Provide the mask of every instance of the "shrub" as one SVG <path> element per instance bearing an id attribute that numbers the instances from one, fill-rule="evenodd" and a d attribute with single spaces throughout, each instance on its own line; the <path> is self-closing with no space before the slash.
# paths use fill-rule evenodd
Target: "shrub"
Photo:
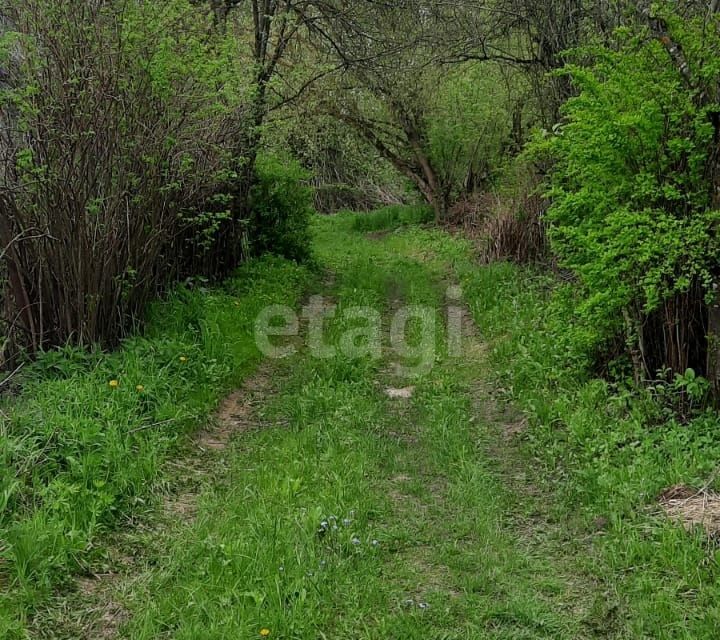
<path id="1" fill-rule="evenodd" d="M 311 217 L 313 213 L 313 190 L 307 183 L 309 176 L 295 160 L 268 155 L 262 155 L 257 159 L 256 172 L 256 180 L 251 190 L 250 199 L 251 216 L 249 234 L 251 239 L 253 252 L 257 254 L 265 252 L 297 261 L 309 259 L 311 252 L 311 237 L 309 227 Z"/>
<path id="2" fill-rule="evenodd" d="M 555 163 L 548 196 L 554 201 L 548 215 L 552 244 L 564 264 L 580 277 L 586 295 L 582 313 L 609 335 L 625 333 L 640 378 L 666 366 L 681 374 L 689 367 L 705 368 L 704 300 L 711 291 L 720 252 L 716 231 L 720 213 L 712 208 L 709 174 L 715 133 L 710 116 L 712 109 L 698 104 L 698 93 L 689 87 L 662 43 L 643 32 L 636 36 L 624 35 L 617 50 L 599 49 L 581 52 L 588 64 L 570 66 L 564 71 L 571 76 L 580 93 L 565 106 L 566 123 L 555 134 L 536 143 L 536 149 L 549 152 Z M 720 45 L 715 31 L 675 21 L 672 36 L 680 39 L 692 69 L 702 69 L 702 78 L 718 80 L 717 56 L 707 55 Z"/>
<path id="3" fill-rule="evenodd" d="M 520 264 L 545 263 L 550 258 L 544 218 L 548 203 L 539 193 L 541 180 L 536 169 L 523 156 L 511 162 L 505 172 L 502 189 L 491 192 L 474 194 L 461 198 L 451 209 L 448 222 L 451 227 L 458 227 L 468 236 L 477 241 L 480 260 L 485 263 L 508 261 Z"/>
<path id="4" fill-rule="evenodd" d="M 31 0 L 13 4 L 11 28 L 3 34 L 3 51 L 9 72 L 0 103 L 2 121 L 10 124 L 3 139 L 0 238 L 8 273 L 6 304 L 16 343 L 36 351 L 66 342 L 115 344 L 157 291 L 186 270 L 184 260 L 201 252 L 230 210 L 221 195 L 233 173 L 234 136 L 242 106 L 234 77 L 234 51 L 221 36 L 210 35 L 210 19 L 184 0 L 159 3 Z"/>

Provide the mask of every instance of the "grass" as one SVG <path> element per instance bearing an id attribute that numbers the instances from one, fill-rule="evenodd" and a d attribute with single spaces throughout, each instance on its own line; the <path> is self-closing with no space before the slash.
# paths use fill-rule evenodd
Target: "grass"
<path id="1" fill-rule="evenodd" d="M 378 210 L 362 214 L 354 214 L 345 211 L 345 215 L 349 215 L 352 222 L 353 231 L 366 232 L 376 232 L 387 231 L 407 226 L 425 224 L 433 221 L 434 215 L 432 208 L 424 205 L 409 206 L 405 205 L 391 205 Z"/>
<path id="2" fill-rule="evenodd" d="M 558 500 L 546 506 L 554 518 L 567 522 L 576 535 L 592 540 L 585 565 L 608 590 L 599 625 L 606 637 L 670 639 L 713 638 L 720 623 L 720 556 L 714 540 L 701 530 L 690 532 L 663 517 L 656 498 L 662 490 L 677 484 L 699 488 L 713 482 L 720 457 L 720 433 L 716 412 L 703 413 L 686 425 L 668 417 L 652 398 L 589 376 L 588 346 L 594 343 L 593 331 L 575 320 L 571 286 L 559 287 L 549 276 L 503 263 L 480 268 L 435 231 L 411 229 L 402 240 L 435 253 L 433 259 L 448 262 L 463 285 L 474 319 L 489 347 L 487 364 L 496 390 L 526 414 L 530 421 L 522 437 L 522 451 L 527 464 L 535 468 L 534 482 Z"/>
<path id="3" fill-rule="evenodd" d="M 479 360 L 469 357 L 460 362 L 448 358 L 439 339 L 436 367 L 409 380 L 393 376 L 390 359 L 316 359 L 308 351 L 275 365 L 272 376 L 281 392 L 266 397 L 252 430 L 241 432 L 214 462 L 215 483 L 201 498 L 198 517 L 189 524 L 161 525 L 142 544 L 141 569 L 123 581 L 115 596 L 130 613 L 121 635 L 134 639 L 258 637 L 264 627 L 276 638 L 403 638 L 579 638 L 584 628 L 579 602 L 584 600 L 565 565 L 553 561 L 550 542 L 538 537 L 532 550 L 515 528 L 535 500 L 525 494 L 522 514 L 514 506 L 520 497 L 502 483 L 502 473 L 486 454 L 498 433 L 479 413 L 475 378 Z M 445 264 L 420 264 L 412 255 L 416 247 L 398 235 L 376 244 L 358 235 L 348 244 L 344 218 L 318 222 L 317 252 L 321 262 L 335 273 L 330 294 L 339 311 L 326 329 L 330 344 L 337 344 L 354 322 L 343 315 L 350 308 L 369 305 L 389 317 L 399 304 L 426 305 L 442 311 L 448 270 Z M 414 384 L 412 400 L 390 400 L 383 390 L 390 385 Z"/>
<path id="4" fill-rule="evenodd" d="M 381 312 L 386 347 L 391 317 L 405 304 L 437 309 L 434 366 L 407 379 L 394 373 L 395 356 L 318 359 L 303 348 L 290 358 L 267 364 L 253 414 L 224 449 L 199 454 L 191 448 L 173 465 L 164 465 L 216 405 L 220 394 L 247 377 L 258 358 L 250 339 L 253 315 L 267 302 L 294 303 L 311 278 L 305 270 L 277 261 L 257 262 L 220 292 L 181 292 L 158 309 L 151 330 L 113 355 L 49 354 L 27 375 L 22 396 L 5 407 L 13 430 L 3 453 L 20 486 L 9 493 L 2 537 L 24 541 L 7 546 L 3 569 L 10 581 L 2 636 L 47 638 L 99 638 L 109 608 L 122 612 L 118 636 L 136 640 L 255 637 L 266 627 L 273 638 L 440 639 L 714 638 L 720 623 L 717 548 L 703 531 L 688 532 L 659 515 L 655 497 L 662 488 L 679 483 L 700 487 L 711 479 L 720 450 L 716 415 L 702 414 L 686 425 L 669 420 L 650 399 L 591 377 L 587 353 L 596 336 L 574 320 L 572 290 L 539 273 L 504 264 L 477 267 L 470 243 L 436 230 L 400 225 L 396 216 L 384 213 L 372 218 L 348 213 L 314 221 L 316 256 L 333 277 L 313 286 L 338 306 L 326 334 L 333 345 L 358 325 L 345 311 L 361 306 Z M 447 286 L 459 282 L 480 335 L 469 335 L 460 358 L 450 356 L 444 347 Z M 164 513 L 159 495 L 186 491 L 186 468 L 199 476 L 197 506 L 190 517 Z M 390 400 L 386 388 L 415 387 L 410 399 Z M 73 573 L 84 573 L 91 586 L 79 587 Z M 422 326 L 410 324 L 412 340 L 420 340 Z M 522 414 L 507 413 L 501 398 Z"/>
<path id="5" fill-rule="evenodd" d="M 261 307 L 273 302 L 295 304 L 312 276 L 304 269 L 279 260 L 267 259 L 249 264 L 220 290 L 179 290 L 153 309 L 146 334 L 128 340 L 119 351 L 111 354 L 68 349 L 47 353 L 23 373 L 20 396 L 3 400 L 0 447 L 1 554 L 0 578 L 7 588 L 0 597 L 0 638 L 21 637 L 29 615 L 74 573 L 84 571 L 101 553 L 96 541 L 131 513 L 145 509 L 152 485 L 158 479 L 163 464 L 187 435 L 205 422 L 221 396 L 243 379 L 260 359 L 252 336 L 254 319 Z"/>
<path id="6" fill-rule="evenodd" d="M 481 271 L 464 264 L 460 271 L 476 320 L 493 346 L 490 361 L 497 381 L 511 400 L 531 417 L 525 439 L 525 452 L 540 468 L 540 475 L 561 494 L 563 512 L 578 520 L 581 528 L 592 533 L 598 520 L 607 522 L 607 528 L 594 541 L 599 553 L 594 572 L 609 577 L 617 604 L 617 624 L 626 624 L 628 638 L 714 638 L 720 621 L 720 577 L 716 544 L 702 530 L 689 533 L 660 515 L 656 498 L 663 489 L 678 484 L 699 488 L 712 481 L 720 454 L 720 433 L 717 414 L 710 412 L 685 425 L 670 419 L 657 423 L 658 407 L 642 395 L 621 390 L 587 375 L 583 353 L 584 329 L 573 320 L 571 297 L 565 292 L 552 292 L 545 277 L 502 264 Z"/>

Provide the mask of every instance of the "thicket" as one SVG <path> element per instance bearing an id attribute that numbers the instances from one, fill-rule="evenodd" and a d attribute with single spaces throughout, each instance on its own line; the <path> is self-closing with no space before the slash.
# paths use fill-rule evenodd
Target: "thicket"
<path id="1" fill-rule="evenodd" d="M 266 250 L 301 260 L 309 252 L 306 228 L 312 199 L 303 182 L 307 179 L 290 164 L 258 159 L 263 104 L 258 107 L 259 80 L 249 68 L 243 29 L 232 33 L 219 28 L 212 12 L 183 0 L 159 3 L 28 0 L 3 4 L 1 121 L 0 160 L 0 243 L 5 270 L 4 307 L 6 358 L 65 344 L 114 346 L 142 316 L 150 301 L 171 284 L 189 277 L 214 278 L 227 275 L 244 259 Z"/>
<path id="2" fill-rule="evenodd" d="M 720 209 L 718 194 L 718 142 L 720 138 L 720 68 L 717 64 L 720 40 L 716 15 L 681 16 L 675 7 L 667 7 L 650 20 L 617 32 L 612 43 L 575 50 L 561 75 L 571 78 L 575 94 L 562 108 L 563 119 L 552 134 L 542 134 L 532 149 L 551 165 L 548 195 L 551 205 L 546 215 L 552 247 L 562 265 L 578 276 L 584 297 L 578 313 L 598 328 L 600 354 L 628 354 L 635 382 L 684 374 L 688 370 L 717 379 L 716 295 L 720 249 L 717 232 Z"/>

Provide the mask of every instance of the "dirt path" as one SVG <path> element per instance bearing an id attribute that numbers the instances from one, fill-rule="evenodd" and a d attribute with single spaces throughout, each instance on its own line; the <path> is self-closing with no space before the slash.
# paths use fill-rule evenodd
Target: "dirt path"
<path id="1" fill-rule="evenodd" d="M 586 551 L 551 514 L 552 499 L 535 488 L 514 443 L 524 426 L 522 417 L 497 402 L 485 380 L 485 346 L 465 313 L 461 356 L 449 356 L 442 336 L 435 340 L 432 367 L 412 377 L 396 376 L 397 355 L 386 351 L 382 359 L 335 357 L 320 360 L 304 349 L 288 360 L 268 363 L 221 407 L 217 418 L 169 471 L 163 499 L 110 541 L 104 564 L 35 621 L 37 638 L 257 638 L 266 633 L 285 640 L 318 638 L 424 640 L 430 639 L 611 637 L 600 587 L 584 577 L 579 559 Z M 417 256 L 416 246 L 404 256 L 385 247 L 386 238 L 358 238 L 348 250 L 340 237 L 323 248 L 337 277 L 321 292 L 337 301 L 339 312 L 326 326 L 328 344 L 339 344 L 353 325 L 342 312 L 358 305 L 382 310 L 385 344 L 392 319 L 405 306 L 434 308 L 438 319 L 447 318 L 447 275 Z"/>

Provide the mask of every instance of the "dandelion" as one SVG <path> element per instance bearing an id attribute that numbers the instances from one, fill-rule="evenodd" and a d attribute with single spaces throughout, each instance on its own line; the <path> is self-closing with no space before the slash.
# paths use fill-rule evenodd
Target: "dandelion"
<path id="1" fill-rule="evenodd" d="M 379 541 L 377 540 L 372 540 L 372 546 L 374 547 L 378 547 L 379 545 Z"/>
<path id="2" fill-rule="evenodd" d="M 270 629 L 266 628 L 262 628 L 259 633 L 261 637 L 265 638 L 269 637 L 271 633 Z"/>
<path id="3" fill-rule="evenodd" d="M 342 522 L 343 526 L 347 527 L 351 525 L 352 521 L 348 518 L 344 518 Z"/>
<path id="4" fill-rule="evenodd" d="M 140 393 L 144 392 L 145 389 L 143 385 L 138 385 L 136 386 L 136 390 L 139 394 Z"/>
<path id="5" fill-rule="evenodd" d="M 115 379 L 111 380 L 110 380 L 108 384 L 110 388 L 114 389 L 119 387 L 119 381 Z"/>
<path id="6" fill-rule="evenodd" d="M 188 359 L 186 356 L 180 356 L 179 360 L 180 360 L 181 363 L 185 363 L 189 360 Z"/>
<path id="7" fill-rule="evenodd" d="M 361 544 L 361 542 L 359 538 L 355 537 L 351 541 L 353 545 L 357 546 Z"/>

